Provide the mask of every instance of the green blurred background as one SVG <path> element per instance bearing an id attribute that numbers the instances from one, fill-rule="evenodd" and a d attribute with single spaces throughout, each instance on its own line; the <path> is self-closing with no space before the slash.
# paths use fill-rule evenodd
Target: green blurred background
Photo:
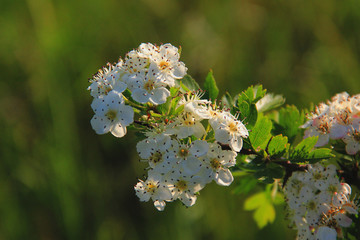
<path id="1" fill-rule="evenodd" d="M 143 42 L 170 43 L 183 48 L 182 59 L 189 68 L 189 73 L 202 83 L 209 69 L 213 70 L 222 94 L 226 91 L 235 94 L 252 84 L 262 83 L 270 92 L 282 93 L 289 103 L 306 108 L 311 102 L 318 103 L 341 91 L 347 91 L 351 94 L 360 93 L 360 4 L 358 0 L 337 1 L 263 0 L 184 1 L 162 0 L 105 0 L 101 1 L 89 0 L 2 0 L 0 11 L 0 192 L 0 239 L 256 239 L 294 239 L 295 232 L 287 228 L 282 205 L 278 209 L 275 223 L 259 231 L 252 219 L 252 213 L 243 211 L 244 196 L 231 194 L 236 183 L 227 188 L 211 184 L 203 190 L 195 206 L 187 209 L 179 203 L 169 203 L 164 212 L 157 212 L 151 203 L 140 203 L 132 189 L 138 178 L 143 176 L 145 164 L 139 163 L 135 150 L 136 139 L 133 132 L 120 140 L 109 135 L 99 136 L 91 129 L 90 120 L 93 114 L 90 106 L 92 99 L 86 89 L 89 84 L 87 79 L 108 61 L 112 62 Z"/>

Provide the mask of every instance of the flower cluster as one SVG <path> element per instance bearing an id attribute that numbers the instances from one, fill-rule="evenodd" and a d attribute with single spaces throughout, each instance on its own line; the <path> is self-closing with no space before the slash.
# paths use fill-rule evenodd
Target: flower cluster
<path id="1" fill-rule="evenodd" d="M 344 92 L 336 95 L 326 104 L 322 102 L 311 115 L 308 120 L 302 127 L 306 129 L 304 137 L 318 136 L 318 141 L 316 146 L 325 146 L 329 141 L 329 139 L 341 139 L 346 145 L 345 150 L 350 155 L 356 154 L 360 149 L 360 95 L 351 96 L 351 98 L 348 93 Z"/>
<path id="2" fill-rule="evenodd" d="M 150 103 L 156 105 L 165 103 L 170 94 L 168 88 L 175 85 L 175 79 L 179 79 L 185 76 L 187 69 L 183 62 L 179 61 L 179 54 L 178 49 L 170 44 L 165 44 L 158 47 L 148 43 L 142 43 L 137 50 L 130 51 L 126 56 L 124 60 L 120 59 L 117 63 L 112 64 L 108 63 L 107 66 L 99 70 L 90 81 L 91 84 L 88 89 L 94 98 L 93 102 L 91 106 L 95 114 L 90 123 L 97 134 L 104 134 L 110 132 L 117 137 L 123 137 L 126 133 L 126 127 L 132 123 L 134 119 L 134 113 L 133 108 L 125 104 L 127 100 L 122 93 L 127 89 L 131 91 L 131 96 L 137 103 Z"/>
<path id="3" fill-rule="evenodd" d="M 308 169 L 304 172 L 294 172 L 285 186 L 285 193 L 287 201 L 292 217 L 292 221 L 298 231 L 298 240 L 305 239 L 314 239 L 327 240 L 336 239 L 337 236 L 342 238 L 342 232 L 341 227 L 349 227 L 353 221 L 345 214 L 358 214 L 358 205 L 350 200 L 351 188 L 347 183 L 341 183 L 337 177 L 335 165 L 323 166 L 319 163 L 312 165 L 308 165 Z"/>
<path id="4" fill-rule="evenodd" d="M 154 206 L 159 210 L 163 210 L 165 206 L 166 202 L 171 202 L 178 199 L 186 206 L 192 206 L 195 202 L 197 197 L 196 194 L 207 184 L 213 180 L 218 184 L 224 186 L 231 185 L 233 178 L 229 168 L 235 165 L 237 153 L 241 150 L 243 141 L 248 135 L 248 131 L 242 123 L 228 111 L 218 109 L 210 102 L 206 100 L 201 100 L 197 94 L 193 93 L 185 96 L 179 101 L 178 108 L 184 108 L 179 117 L 173 119 L 167 123 L 162 123 L 154 124 L 152 130 L 146 133 L 147 139 L 140 141 L 137 145 L 137 150 L 141 158 L 148 163 L 149 167 L 148 176 L 145 181 L 141 180 L 136 184 L 135 189 L 137 195 L 141 201 L 147 201 L 151 198 L 154 202 Z"/>

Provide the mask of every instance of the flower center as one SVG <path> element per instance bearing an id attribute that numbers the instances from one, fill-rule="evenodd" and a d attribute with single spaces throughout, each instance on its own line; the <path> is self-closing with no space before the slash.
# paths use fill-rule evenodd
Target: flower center
<path id="1" fill-rule="evenodd" d="M 220 167 L 221 169 L 221 164 L 219 160 L 215 158 L 211 160 L 210 163 L 211 168 L 213 168 L 215 170 L 219 169 Z"/>
<path id="2" fill-rule="evenodd" d="M 156 152 L 154 153 L 150 156 L 149 160 L 155 164 L 161 161 L 162 159 L 162 154 L 160 152 Z"/>
<path id="3" fill-rule="evenodd" d="M 107 113 L 105 115 L 109 120 L 113 120 L 116 119 L 117 113 L 115 110 L 109 109 Z"/>
<path id="4" fill-rule="evenodd" d="M 319 180 L 322 179 L 323 175 L 319 172 L 315 173 L 314 172 L 313 176 L 315 180 Z"/>
<path id="5" fill-rule="evenodd" d="M 180 148 L 180 149 L 178 153 L 178 155 L 182 158 L 184 158 L 188 156 L 189 152 L 189 150 L 187 148 L 184 147 Z"/>
<path id="6" fill-rule="evenodd" d="M 315 210 L 316 208 L 316 203 L 314 201 L 310 201 L 307 205 L 308 209 L 311 210 Z"/>
<path id="7" fill-rule="evenodd" d="M 354 140 L 358 142 L 360 142 L 360 131 L 356 130 L 355 130 L 353 134 Z"/>
<path id="8" fill-rule="evenodd" d="M 163 60 L 163 62 L 162 60 L 159 64 L 159 68 L 162 70 L 164 70 L 169 67 L 170 63 Z"/>
<path id="9" fill-rule="evenodd" d="M 146 191 L 149 192 L 154 193 L 157 188 L 157 185 L 152 182 L 148 182 L 146 186 Z"/>
<path id="10" fill-rule="evenodd" d="M 194 119 L 190 113 L 186 113 L 183 117 L 184 121 L 183 123 L 187 126 L 193 126 L 195 123 Z"/>
<path id="11" fill-rule="evenodd" d="M 338 190 L 336 186 L 335 185 L 331 185 L 328 187 L 328 191 L 332 193 L 333 194 L 337 192 Z"/>
<path id="12" fill-rule="evenodd" d="M 233 121 L 231 121 L 228 125 L 230 132 L 234 133 L 237 132 L 238 128 L 237 130 L 237 126 L 235 122 Z"/>
<path id="13" fill-rule="evenodd" d="M 187 182 L 183 180 L 179 180 L 176 184 L 175 186 L 178 190 L 183 191 L 187 189 Z"/>
<path id="14" fill-rule="evenodd" d="M 144 89 L 148 91 L 149 92 L 154 89 L 155 89 L 155 88 L 154 84 L 155 85 L 153 80 L 150 79 L 145 83 L 144 88 Z"/>

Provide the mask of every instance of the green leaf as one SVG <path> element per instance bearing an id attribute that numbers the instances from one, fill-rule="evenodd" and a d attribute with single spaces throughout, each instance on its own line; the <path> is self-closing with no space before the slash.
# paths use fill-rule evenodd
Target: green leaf
<path id="1" fill-rule="evenodd" d="M 305 122 L 305 116 L 304 111 L 300 113 L 298 109 L 294 106 L 286 106 L 286 107 L 279 110 L 278 120 L 277 124 L 275 124 L 274 134 L 282 134 L 288 137 L 290 142 L 293 142 L 294 139 L 298 133 L 302 129 L 298 128 Z"/>
<path id="2" fill-rule="evenodd" d="M 240 118 L 244 124 L 245 124 L 248 129 L 252 129 L 252 128 L 255 124 L 257 120 L 257 112 L 255 104 L 249 104 L 248 102 L 244 101 L 240 102 L 242 103 L 238 103 L 238 106 L 237 110 L 238 110 L 240 114 Z"/>
<path id="3" fill-rule="evenodd" d="M 272 223 L 275 219 L 275 210 L 271 201 L 265 192 L 260 192 L 247 198 L 244 205 L 244 209 L 247 210 L 255 210 L 254 215 L 254 219 L 260 229 L 264 227 L 269 223 Z"/>
<path id="4" fill-rule="evenodd" d="M 254 214 L 254 218 L 257 224 L 260 229 L 264 227 L 269 223 L 273 223 L 275 219 L 275 210 L 272 204 L 268 203 L 264 204 L 256 210 Z"/>
<path id="5" fill-rule="evenodd" d="M 266 147 L 271 137 L 271 134 L 272 124 L 271 120 L 266 117 L 261 115 L 258 119 L 254 127 L 250 133 L 249 138 L 252 146 L 255 151 L 265 150 Z"/>
<path id="6" fill-rule="evenodd" d="M 288 150 L 290 146 L 289 142 L 288 144 L 288 139 L 286 136 L 278 135 L 274 137 L 273 137 L 270 142 L 267 149 L 268 154 L 272 156 L 281 156 L 285 154 Z"/>
<path id="7" fill-rule="evenodd" d="M 247 198 L 244 204 L 244 209 L 247 210 L 254 210 L 260 207 L 263 203 L 268 201 L 267 197 L 264 191 L 259 193 L 255 194 Z"/>
<path id="8" fill-rule="evenodd" d="M 200 88 L 197 82 L 189 75 L 185 75 L 180 81 L 181 81 L 180 85 L 184 92 L 192 91 L 196 91 L 200 89 Z"/>
<path id="9" fill-rule="evenodd" d="M 295 148 L 291 153 L 290 155 L 290 159 L 306 159 L 312 149 L 313 149 L 317 142 L 318 138 L 319 137 L 310 137 L 303 139 Z"/>
<path id="10" fill-rule="evenodd" d="M 205 94 L 205 98 L 210 99 L 214 102 L 217 97 L 219 93 L 219 90 L 216 84 L 215 78 L 214 78 L 212 70 L 210 70 L 205 80 L 204 85 Z"/>
<path id="11" fill-rule="evenodd" d="M 238 101 L 240 102 L 242 101 L 246 101 L 250 104 L 251 103 L 255 103 L 259 100 L 265 96 L 266 90 L 262 88 L 262 85 L 257 85 L 255 86 L 251 86 L 249 87 L 239 95 Z"/>
<path id="12" fill-rule="evenodd" d="M 317 141 L 318 137 L 310 137 L 301 141 L 290 154 L 290 160 L 291 158 L 293 162 L 302 162 L 309 161 L 309 163 L 315 163 L 320 160 L 330 158 L 335 156 L 331 153 L 331 149 L 325 148 L 320 148 L 314 149 L 315 146 Z"/>
<path id="13" fill-rule="evenodd" d="M 309 163 L 312 164 L 317 162 L 323 159 L 325 159 L 335 157 L 335 155 L 331 153 L 332 151 L 331 149 L 327 148 L 319 148 L 310 152 L 309 156 L 308 154 Z"/>

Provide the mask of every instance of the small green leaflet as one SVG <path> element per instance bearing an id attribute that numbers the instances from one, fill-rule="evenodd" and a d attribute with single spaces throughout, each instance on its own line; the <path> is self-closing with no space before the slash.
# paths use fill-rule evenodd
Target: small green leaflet
<path id="1" fill-rule="evenodd" d="M 290 159 L 294 162 L 302 162 L 309 161 L 310 163 L 314 163 L 323 159 L 334 157 L 335 156 L 331 153 L 331 149 L 325 148 L 320 148 L 314 149 L 318 139 L 318 137 L 310 137 L 303 139 L 295 148 L 290 154 Z"/>
<path id="2" fill-rule="evenodd" d="M 267 151 L 270 156 L 279 157 L 285 154 L 288 150 L 290 146 L 289 142 L 288 144 L 288 139 L 286 136 L 278 135 L 273 137 L 268 145 L 267 150 Z"/>
<path id="3" fill-rule="evenodd" d="M 272 124 L 271 120 L 264 116 L 260 115 L 254 127 L 250 133 L 249 138 L 252 146 L 255 151 L 265 150 L 266 147 L 271 137 L 271 134 Z"/>
<path id="4" fill-rule="evenodd" d="M 278 121 L 275 125 L 274 134 L 279 134 L 281 133 L 289 138 L 289 141 L 292 143 L 299 131 L 301 131 L 301 128 L 298 128 L 303 124 L 304 124 L 306 118 L 304 112 L 300 112 L 295 106 L 287 106 L 285 107 L 280 109 L 279 112 Z"/>
<path id="5" fill-rule="evenodd" d="M 205 98 L 211 100 L 213 103 L 217 97 L 219 93 L 219 90 L 216 84 L 215 78 L 214 78 L 212 70 L 210 70 L 205 80 L 204 85 L 204 90 L 206 91 L 204 96 Z"/>
<path id="6" fill-rule="evenodd" d="M 262 85 L 257 85 L 255 86 L 251 86 L 249 87 L 244 91 L 240 94 L 239 93 L 238 101 L 245 101 L 249 103 L 249 104 L 254 103 L 254 104 L 259 100 L 264 97 L 266 93 L 266 89 L 264 89 L 263 90 Z"/>
<path id="7" fill-rule="evenodd" d="M 266 192 L 260 192 L 247 198 L 244 205 L 244 209 L 247 210 L 255 210 L 253 217 L 257 224 L 260 229 L 264 227 L 269 223 L 270 223 L 274 222 L 275 218 L 275 210 L 273 205 L 271 199 L 268 197 Z"/>

